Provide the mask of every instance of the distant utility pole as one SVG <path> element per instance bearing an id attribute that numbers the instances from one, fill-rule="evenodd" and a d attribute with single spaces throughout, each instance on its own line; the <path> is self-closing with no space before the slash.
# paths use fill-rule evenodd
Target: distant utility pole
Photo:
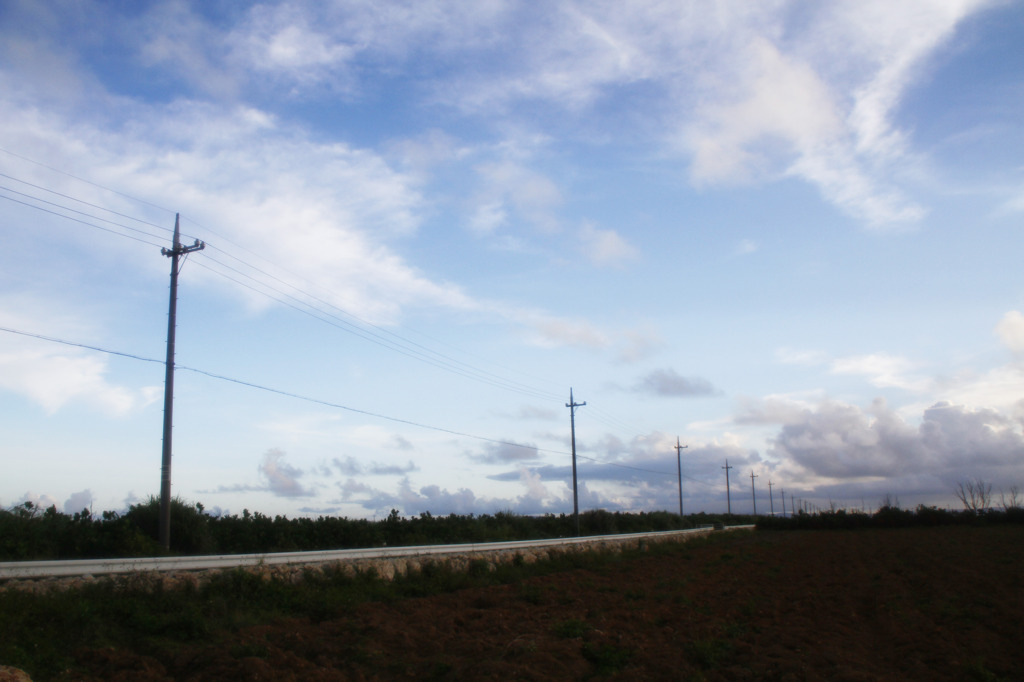
<path id="1" fill-rule="evenodd" d="M 161 248 L 161 254 L 171 258 L 170 289 L 165 377 L 163 436 L 159 530 L 159 543 L 166 552 L 170 547 L 171 466 L 172 450 L 172 425 L 176 314 L 178 275 L 183 264 L 181 257 L 204 248 L 205 244 L 197 239 L 192 246 L 181 246 L 179 227 L 180 215 L 176 214 L 172 245 L 171 249 Z"/>
<path id="2" fill-rule="evenodd" d="M 574 416 L 577 407 L 585 406 L 587 402 L 577 403 L 574 402 L 572 388 L 570 388 L 570 402 L 565 405 L 570 408 L 571 424 L 572 473 L 573 480 L 574 515 L 576 530 L 576 535 L 580 536 L 580 528 L 578 506 L 577 471 Z"/>
<path id="3" fill-rule="evenodd" d="M 781 498 L 782 506 L 782 515 L 785 519 L 786 514 L 785 509 L 785 498 L 784 489 L 780 489 Z"/>
<path id="4" fill-rule="evenodd" d="M 795 502 L 794 496 L 791 492 L 791 516 L 795 516 L 796 515 Z"/>
<path id="5" fill-rule="evenodd" d="M 674 447 L 677 451 L 677 459 L 679 483 L 679 513 L 682 518 L 683 515 L 683 500 L 681 474 L 681 450 L 689 447 L 680 445 L 679 437 L 677 435 L 677 445 Z"/>
<path id="6" fill-rule="evenodd" d="M 731 498 L 729 480 L 729 470 L 734 467 L 728 466 L 728 461 L 726 458 L 726 466 L 722 467 L 726 472 L 727 486 L 727 513 L 731 515 Z"/>
<path id="7" fill-rule="evenodd" d="M 774 510 L 773 497 L 772 488 L 773 484 L 770 479 L 769 482 L 770 502 L 771 516 L 774 517 Z"/>
<path id="8" fill-rule="evenodd" d="M 753 508 L 753 512 L 755 516 L 757 515 L 756 506 L 756 493 L 754 484 L 754 480 L 757 476 L 751 470 L 751 480 L 752 490 Z"/>

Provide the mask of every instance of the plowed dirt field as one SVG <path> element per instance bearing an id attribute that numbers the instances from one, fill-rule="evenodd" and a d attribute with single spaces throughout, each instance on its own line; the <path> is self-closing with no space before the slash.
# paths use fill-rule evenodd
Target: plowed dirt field
<path id="1" fill-rule="evenodd" d="M 575 570 L 517 583 L 382 604 L 367 604 L 319 623 L 298 619 L 270 623 L 220 635 L 207 643 L 184 645 L 158 659 L 115 648 L 77 652 L 82 669 L 65 679 L 86 680 L 531 680 L 1008 680 L 1024 680 L 1024 528 L 1006 526 L 811 532 L 741 532 L 727 542 L 683 544 L 674 552 L 609 563 L 598 570 Z"/>

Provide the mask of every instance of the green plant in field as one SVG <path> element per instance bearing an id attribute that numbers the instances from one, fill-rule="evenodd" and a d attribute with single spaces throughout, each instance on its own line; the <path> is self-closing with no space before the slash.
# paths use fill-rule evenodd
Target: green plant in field
<path id="1" fill-rule="evenodd" d="M 1003 682 L 1004 678 L 996 674 L 987 668 L 983 661 L 979 660 L 966 663 L 962 666 L 962 679 L 971 682 Z"/>
<path id="2" fill-rule="evenodd" d="M 546 599 L 543 589 L 532 583 L 525 583 L 520 586 L 518 594 L 518 598 L 530 604 L 539 605 L 545 603 Z"/>
<path id="3" fill-rule="evenodd" d="M 605 674 L 623 669 L 627 666 L 634 654 L 631 650 L 619 647 L 611 644 L 589 642 L 584 644 L 582 651 L 584 658 L 596 666 L 598 673 Z"/>
<path id="4" fill-rule="evenodd" d="M 269 653 L 268 649 L 265 645 L 253 642 L 246 643 L 237 645 L 231 648 L 231 654 L 235 659 L 250 658 L 266 658 Z"/>
<path id="5" fill-rule="evenodd" d="M 578 619 L 569 619 L 559 623 L 554 626 L 553 631 L 556 636 L 567 639 L 574 639 L 581 638 L 593 628 L 584 620 Z"/>
<path id="6" fill-rule="evenodd" d="M 733 648 L 729 642 L 717 639 L 697 639 L 687 642 L 684 648 L 688 659 L 699 668 L 706 670 L 714 669 L 731 656 Z"/>

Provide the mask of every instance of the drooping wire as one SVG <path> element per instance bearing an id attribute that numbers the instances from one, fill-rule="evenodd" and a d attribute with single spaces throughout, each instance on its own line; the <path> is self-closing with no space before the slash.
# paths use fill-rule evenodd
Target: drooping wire
<path id="1" fill-rule="evenodd" d="M 497 439 L 368 411 L 325 400 L 286 391 L 192 367 L 176 364 L 176 369 L 191 372 L 238 385 L 303 401 L 343 410 L 379 419 L 496 444 L 533 450 L 537 452 L 565 456 L 570 456 L 569 452 L 543 448 L 507 440 Z M 93 345 L 70 341 L 50 336 L 4 327 L 0 327 L 0 331 L 63 345 L 81 348 L 144 362 L 163 364 L 165 361 L 125 352 L 116 351 Z M 603 461 L 577 453 L 577 458 L 587 460 L 601 465 L 668 476 L 673 475 L 668 472 L 612 462 Z"/>
<path id="2" fill-rule="evenodd" d="M 153 242 L 105 227 L 93 224 L 81 219 L 70 216 L 33 204 L 13 198 L 8 196 L 0 195 L 0 197 L 9 201 L 27 206 L 34 209 L 73 221 L 87 226 L 93 228 L 146 244 L 158 248 L 162 247 L 160 244 Z"/>
<path id="3" fill-rule="evenodd" d="M 200 266 L 237 284 L 365 340 L 455 374 L 503 389 L 541 399 L 555 399 L 556 395 L 478 368 L 432 349 L 360 318 L 214 245 L 208 245 L 213 249 L 266 277 L 288 287 L 309 300 L 303 300 L 205 254 L 204 258 L 255 283 L 288 300 L 284 300 L 197 261 Z M 0 177 L 5 177 L 40 190 L 168 232 L 168 228 L 125 214 L 1 173 Z M 84 179 L 0 148 L 1 151 L 87 184 L 151 207 L 170 212 L 165 208 Z M 148 232 L 6 188 L 0 187 L 5 190 L 68 211 L 151 237 L 159 238 Z M 154 246 L 160 245 L 38 206 L 1 195 L 0 197 L 98 229 Z M 599 409 L 593 409 L 596 419 L 617 430 L 625 430 L 642 437 L 638 431 Z M 258 254 L 233 242 L 209 228 L 203 228 L 236 247 L 261 258 Z M 618 465 L 579 455 L 579 457 L 603 464 Z M 338 313 L 333 313 L 309 302 L 310 299 Z M 338 314 L 357 320 L 363 327 L 342 318 Z M 643 471 L 667 475 L 663 472 L 632 467 Z M 398 340 L 393 342 L 383 335 Z"/>

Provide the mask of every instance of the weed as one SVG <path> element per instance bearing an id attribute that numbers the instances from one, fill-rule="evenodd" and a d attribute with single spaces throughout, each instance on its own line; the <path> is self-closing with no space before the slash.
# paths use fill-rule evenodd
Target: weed
<path id="1" fill-rule="evenodd" d="M 530 604 L 539 605 L 544 604 L 546 600 L 543 589 L 532 583 L 528 584 L 525 583 L 520 586 L 518 598 Z"/>
<path id="2" fill-rule="evenodd" d="M 1002 682 L 1003 678 L 999 676 L 987 668 L 983 661 L 978 660 L 962 665 L 962 679 L 972 682 Z"/>
<path id="3" fill-rule="evenodd" d="M 673 596 L 672 601 L 674 604 L 687 607 L 692 605 L 692 598 L 685 594 L 677 594 Z"/>
<path id="4" fill-rule="evenodd" d="M 584 644 L 582 652 L 585 659 L 595 665 L 599 673 L 603 674 L 620 670 L 627 666 L 633 655 L 631 650 L 609 644 L 588 642 Z"/>
<path id="5" fill-rule="evenodd" d="M 265 645 L 253 642 L 249 642 L 232 647 L 231 654 L 235 659 L 250 658 L 267 658 L 269 651 Z"/>
<path id="6" fill-rule="evenodd" d="M 593 628 L 584 620 L 578 619 L 570 619 L 556 624 L 553 629 L 555 635 L 562 638 L 569 639 L 574 639 L 581 638 Z"/>
<path id="7" fill-rule="evenodd" d="M 733 649 L 732 644 L 720 639 L 697 639 L 687 642 L 685 649 L 688 659 L 703 670 L 710 670 L 716 668 L 721 662 L 731 656 Z"/>
<path id="8" fill-rule="evenodd" d="M 743 624 L 735 621 L 731 621 L 724 624 L 722 628 L 723 634 L 730 639 L 740 639 L 745 633 L 747 628 Z"/>

